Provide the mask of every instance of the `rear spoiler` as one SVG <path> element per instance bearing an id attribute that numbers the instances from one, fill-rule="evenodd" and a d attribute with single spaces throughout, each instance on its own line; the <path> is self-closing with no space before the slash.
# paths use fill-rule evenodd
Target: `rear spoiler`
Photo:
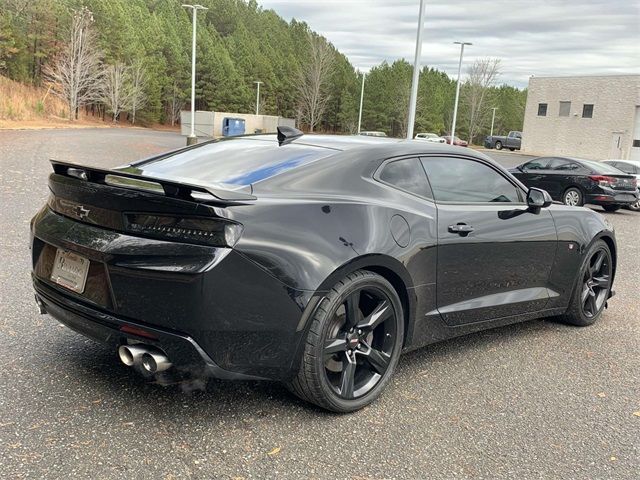
<path id="1" fill-rule="evenodd" d="M 56 174 L 75 178 L 94 183 L 116 186 L 160 194 L 170 197 L 208 203 L 240 204 L 258 199 L 253 194 L 236 190 L 222 188 L 221 186 L 204 183 L 193 183 L 189 180 L 175 179 L 169 180 L 136 174 L 122 170 L 113 170 L 103 169 L 59 161 L 51 159 L 51 163 Z"/>

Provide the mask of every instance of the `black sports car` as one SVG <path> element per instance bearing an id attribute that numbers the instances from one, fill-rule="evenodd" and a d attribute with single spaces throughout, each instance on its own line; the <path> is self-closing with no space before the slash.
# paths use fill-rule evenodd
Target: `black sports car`
<path id="1" fill-rule="evenodd" d="M 616 168 L 603 163 L 588 160 L 566 157 L 540 157 L 531 160 L 510 170 L 513 175 L 529 187 L 536 187 L 546 190 L 554 200 L 561 201 L 567 205 L 580 206 L 586 204 L 601 205 L 605 211 L 612 212 L 637 202 L 637 183 L 635 176 L 625 174 Z"/>
<path id="2" fill-rule="evenodd" d="M 611 295 L 616 266 L 615 234 L 601 215 L 586 209 L 553 204 L 544 190 L 528 189 L 489 158 L 469 149 L 417 141 L 399 141 L 361 137 L 304 136 L 295 129 L 281 128 L 278 135 L 249 136 L 203 143 L 109 171 L 53 161 L 49 201 L 32 220 L 33 281 L 40 309 L 82 334 L 111 345 L 125 364 L 153 374 L 166 370 L 231 379 L 271 379 L 281 381 L 300 397 L 330 410 L 344 412 L 359 409 L 376 398 L 388 382 L 401 352 L 459 335 L 534 318 L 553 316 L 573 325 L 589 325 L 597 320 Z"/>

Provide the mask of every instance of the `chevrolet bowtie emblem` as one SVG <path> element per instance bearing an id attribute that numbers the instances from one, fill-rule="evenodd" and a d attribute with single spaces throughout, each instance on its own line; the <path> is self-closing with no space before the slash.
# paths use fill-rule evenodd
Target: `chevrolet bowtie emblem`
<path id="1" fill-rule="evenodd" d="M 74 211 L 76 215 L 79 219 L 83 219 L 87 217 L 88 217 L 90 210 L 81 205 L 78 205 L 75 209 Z"/>

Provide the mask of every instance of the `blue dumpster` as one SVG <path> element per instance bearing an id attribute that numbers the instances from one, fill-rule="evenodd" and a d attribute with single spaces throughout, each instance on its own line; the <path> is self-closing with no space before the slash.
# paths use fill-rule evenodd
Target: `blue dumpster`
<path id="1" fill-rule="evenodd" d="M 223 119 L 223 125 L 222 132 L 223 136 L 230 136 L 245 135 L 245 119 L 227 117 Z"/>

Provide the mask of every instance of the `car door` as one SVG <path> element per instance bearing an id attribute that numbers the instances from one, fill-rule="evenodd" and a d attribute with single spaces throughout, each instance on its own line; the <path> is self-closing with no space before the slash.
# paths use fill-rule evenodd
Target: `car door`
<path id="1" fill-rule="evenodd" d="M 544 180 L 544 176 L 546 172 L 546 169 L 550 159 L 546 157 L 542 157 L 538 158 L 535 158 L 515 169 L 511 171 L 518 179 L 528 187 L 544 188 L 541 185 Z"/>
<path id="2" fill-rule="evenodd" d="M 586 174 L 584 168 L 573 160 L 568 158 L 552 158 L 548 165 L 544 180 L 540 188 L 547 190 L 554 199 L 561 200 L 564 192 L 570 187 L 578 185 L 581 182 L 576 177 Z"/>
<path id="3" fill-rule="evenodd" d="M 549 211 L 545 209 L 536 214 L 529 212 L 525 203 L 526 193 L 498 168 L 481 160 L 456 156 L 424 156 L 422 160 L 430 182 L 437 209 L 438 250 L 437 255 L 437 308 L 444 321 L 452 326 L 485 321 L 543 310 L 549 298 L 548 280 L 555 254 L 557 237 L 554 223 Z"/>

